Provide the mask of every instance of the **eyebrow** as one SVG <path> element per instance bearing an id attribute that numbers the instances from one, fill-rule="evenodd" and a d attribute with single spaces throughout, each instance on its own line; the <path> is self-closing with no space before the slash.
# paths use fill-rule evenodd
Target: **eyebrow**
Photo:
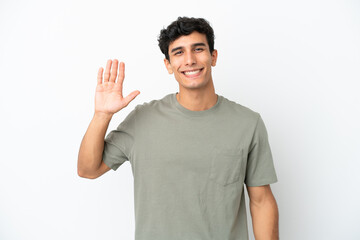
<path id="1" fill-rule="evenodd" d="M 204 43 L 195 43 L 191 45 L 192 47 L 201 46 L 206 46 L 206 44 Z M 172 53 L 183 48 L 183 46 L 178 46 L 180 47 L 173 48 L 171 51 L 171 53 Z"/>

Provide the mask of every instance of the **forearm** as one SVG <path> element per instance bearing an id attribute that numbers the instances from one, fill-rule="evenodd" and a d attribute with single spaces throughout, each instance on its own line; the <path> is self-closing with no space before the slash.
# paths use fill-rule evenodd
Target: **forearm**
<path id="1" fill-rule="evenodd" d="M 252 217 L 252 221 L 255 239 L 258 240 L 279 240 L 279 228 L 278 224 L 279 220 L 277 204 L 275 198 L 271 196 L 259 203 L 250 202 L 250 208 Z"/>
<path id="2" fill-rule="evenodd" d="M 95 113 L 83 138 L 80 147 L 78 158 L 78 173 L 80 176 L 83 175 L 90 174 L 96 171 L 99 167 L 101 163 L 102 159 L 102 155 L 104 147 L 104 138 L 111 119 L 113 115 L 108 115 L 100 113 Z"/>

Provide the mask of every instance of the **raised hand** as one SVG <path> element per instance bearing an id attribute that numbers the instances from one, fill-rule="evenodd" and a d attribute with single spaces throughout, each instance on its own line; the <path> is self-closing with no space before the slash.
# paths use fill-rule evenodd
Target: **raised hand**
<path id="1" fill-rule="evenodd" d="M 95 113 L 103 113 L 107 114 L 112 115 L 128 105 L 139 93 L 141 92 L 137 90 L 132 92 L 124 98 L 122 93 L 123 87 L 123 83 L 125 75 L 125 64 L 122 62 L 118 63 L 118 59 L 114 59 L 114 61 L 108 60 L 105 71 L 103 80 L 103 68 L 100 68 L 98 72 L 97 83 L 95 98 Z M 117 75 L 118 65 L 119 65 L 119 75 Z M 115 81 L 117 77 L 117 82 Z"/>

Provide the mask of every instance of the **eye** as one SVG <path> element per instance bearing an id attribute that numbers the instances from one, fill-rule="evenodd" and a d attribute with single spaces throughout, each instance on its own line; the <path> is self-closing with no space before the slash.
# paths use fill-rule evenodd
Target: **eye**
<path id="1" fill-rule="evenodd" d="M 173 55 L 180 55 L 182 52 L 183 51 L 178 51 Z"/>
<path id="2" fill-rule="evenodd" d="M 195 50 L 196 52 L 200 52 L 204 50 L 203 48 L 196 48 Z"/>

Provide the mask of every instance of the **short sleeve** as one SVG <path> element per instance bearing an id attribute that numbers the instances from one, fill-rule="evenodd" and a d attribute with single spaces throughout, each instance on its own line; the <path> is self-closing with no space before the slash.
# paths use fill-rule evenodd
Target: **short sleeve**
<path id="1" fill-rule="evenodd" d="M 136 106 L 119 125 L 116 130 L 112 130 L 106 137 L 104 141 L 103 160 L 106 165 L 116 171 L 118 167 L 122 165 L 125 161 L 130 160 L 133 147 L 134 143 L 135 136 L 136 112 L 137 107 Z"/>
<path id="2" fill-rule="evenodd" d="M 264 123 L 259 113 L 259 116 L 257 122 L 251 142 L 248 155 L 246 171 L 245 182 L 246 186 L 260 186 L 269 184 L 277 182 L 277 177 L 274 165 L 271 151 L 268 139 L 268 134 Z"/>

